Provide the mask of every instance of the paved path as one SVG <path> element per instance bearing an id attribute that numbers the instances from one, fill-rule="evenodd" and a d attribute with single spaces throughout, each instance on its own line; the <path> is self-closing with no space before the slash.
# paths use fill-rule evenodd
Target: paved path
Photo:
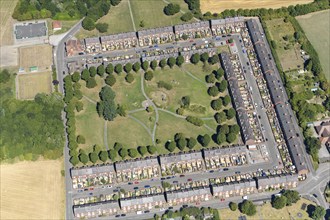
<path id="1" fill-rule="evenodd" d="M 183 68 L 181 68 L 182 70 L 183 71 L 196 80 L 206 85 L 207 86 L 208 86 L 207 83 L 201 80 L 188 71 Z"/>
<path id="2" fill-rule="evenodd" d="M 88 97 L 84 95 L 82 96 L 88 101 L 96 105 L 97 103 L 97 102 Z"/>
<path id="3" fill-rule="evenodd" d="M 158 110 L 172 115 L 178 118 L 186 119 L 185 118 L 187 117 L 182 115 L 177 114 L 165 109 L 159 108 L 158 109 Z"/>
<path id="4" fill-rule="evenodd" d="M 107 150 L 109 150 L 108 142 L 107 137 L 107 120 L 105 120 L 104 125 L 104 144 Z"/>
<path id="5" fill-rule="evenodd" d="M 208 126 L 209 125 L 204 124 L 204 127 L 211 131 L 212 132 L 216 133 L 216 130 L 215 130 Z"/>
<path id="6" fill-rule="evenodd" d="M 128 0 L 128 5 L 129 9 L 132 22 L 134 31 L 136 32 L 137 31 L 136 28 L 134 20 L 133 14 L 131 9 L 130 0 Z"/>
<path id="7" fill-rule="evenodd" d="M 132 119 L 142 126 L 148 133 L 152 139 L 152 134 L 147 126 L 142 122 L 136 118 L 131 115 L 128 115 L 128 117 Z"/>
<path id="8" fill-rule="evenodd" d="M 155 140 L 156 130 L 159 118 L 158 108 L 157 107 L 154 103 L 147 95 L 145 92 L 144 87 L 144 74 L 145 73 L 141 72 L 141 90 L 143 95 L 146 99 L 153 107 L 155 111 L 156 117 L 152 133 L 152 140 L 153 144 L 155 144 Z"/>
<path id="9" fill-rule="evenodd" d="M 138 112 L 147 110 L 144 108 L 138 108 L 140 109 L 135 109 L 127 112 L 128 114 L 132 114 Z"/>

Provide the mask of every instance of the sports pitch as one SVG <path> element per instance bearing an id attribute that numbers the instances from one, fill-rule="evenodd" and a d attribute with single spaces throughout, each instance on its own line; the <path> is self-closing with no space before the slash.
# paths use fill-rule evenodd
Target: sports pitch
<path id="1" fill-rule="evenodd" d="M 43 71 L 50 70 L 50 66 L 52 65 L 52 47 L 49 45 L 37 45 L 39 46 L 35 46 L 21 47 L 19 51 L 19 62 L 20 68 L 24 68 L 25 71 L 28 72 L 30 67 L 34 66 L 38 67 L 39 71 Z"/>
<path id="2" fill-rule="evenodd" d="M 36 73 L 32 73 L 20 74 L 17 77 L 17 98 L 22 99 L 34 99 L 35 95 L 39 93 L 46 93 L 48 94 L 52 92 L 52 79 L 51 72 L 40 72 Z"/>

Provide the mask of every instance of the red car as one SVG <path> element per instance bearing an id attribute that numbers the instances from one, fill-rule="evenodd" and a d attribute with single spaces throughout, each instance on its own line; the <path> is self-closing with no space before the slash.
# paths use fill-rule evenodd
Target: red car
<path id="1" fill-rule="evenodd" d="M 186 180 L 188 181 L 192 181 L 192 179 L 190 178 L 188 179 Z"/>
<path id="2" fill-rule="evenodd" d="M 226 200 L 223 198 L 220 199 L 221 203 L 222 202 Z"/>
<path id="3" fill-rule="evenodd" d="M 137 181 L 135 181 L 134 184 L 139 184 L 139 182 Z"/>

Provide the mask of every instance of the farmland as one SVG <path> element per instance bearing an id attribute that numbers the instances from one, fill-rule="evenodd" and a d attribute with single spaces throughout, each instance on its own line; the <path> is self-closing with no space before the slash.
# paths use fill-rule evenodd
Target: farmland
<path id="1" fill-rule="evenodd" d="M 13 20 L 11 16 L 12 12 L 13 12 L 18 0 L 2 0 L 0 3 L 0 21 L 1 26 L 0 33 L 0 46 L 12 44 L 13 39 L 12 35 L 13 27 Z"/>
<path id="2" fill-rule="evenodd" d="M 312 2 L 312 0 L 291 0 L 285 1 L 263 0 L 264 1 L 256 0 L 248 0 L 250 1 L 242 0 L 220 0 L 222 1 L 216 0 L 201 0 L 201 9 L 203 13 L 210 11 L 212 13 L 218 13 L 223 11 L 227 9 L 229 10 L 232 9 L 245 9 L 266 8 L 277 8 L 286 7 L 292 5 L 300 4 L 304 4 Z"/>
<path id="3" fill-rule="evenodd" d="M 51 160 L 49 161 L 21 162 L 13 164 L 4 164 L 0 165 L 1 185 L 1 194 L 0 219 L 27 219 L 27 217 L 30 219 L 64 219 L 64 178 L 61 174 L 62 164 L 59 160 Z"/>
<path id="4" fill-rule="evenodd" d="M 35 73 L 19 74 L 17 77 L 17 82 L 18 80 L 17 87 L 18 91 L 17 92 L 17 97 L 20 99 L 34 99 L 35 95 L 39 93 L 43 93 L 50 94 L 52 91 L 52 79 L 51 72 L 37 72 L 39 73 Z"/>
<path id="5" fill-rule="evenodd" d="M 330 14 L 330 10 L 326 10 L 328 11 L 323 11 L 309 14 L 302 16 L 298 16 L 297 19 L 299 23 L 302 27 L 308 39 L 311 43 L 317 52 L 319 56 L 320 60 L 324 73 L 328 80 L 330 80 L 330 59 L 329 55 L 330 45 L 329 19 Z"/>

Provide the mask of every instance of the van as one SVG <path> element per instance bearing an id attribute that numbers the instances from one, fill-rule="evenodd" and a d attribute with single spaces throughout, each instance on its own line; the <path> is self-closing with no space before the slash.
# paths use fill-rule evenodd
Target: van
<path id="1" fill-rule="evenodd" d="M 139 215 L 144 213 L 141 211 L 137 211 L 136 214 Z"/>

